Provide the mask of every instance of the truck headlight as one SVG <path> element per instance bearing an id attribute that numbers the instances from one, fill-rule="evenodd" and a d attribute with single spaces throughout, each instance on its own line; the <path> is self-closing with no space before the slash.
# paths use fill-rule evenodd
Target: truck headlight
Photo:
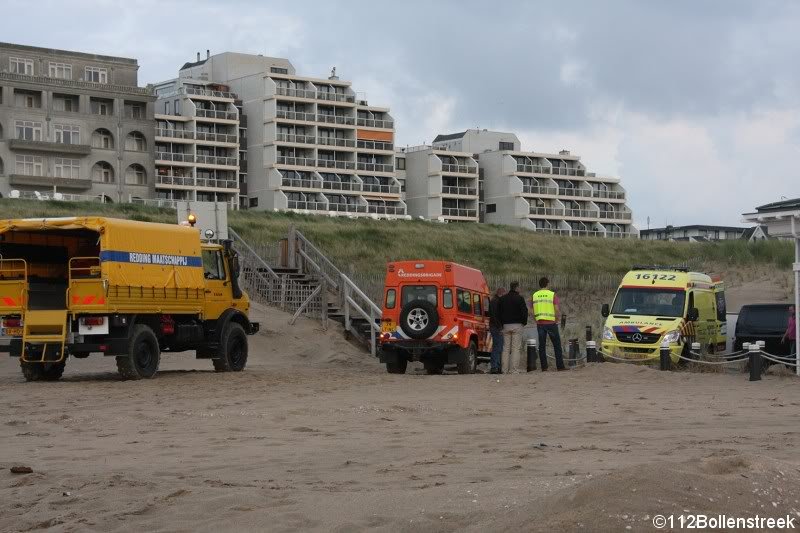
<path id="1" fill-rule="evenodd" d="M 602 335 L 603 340 L 614 340 L 614 334 L 611 328 L 607 327 L 604 327 Z"/>
<path id="2" fill-rule="evenodd" d="M 679 342 L 680 338 L 681 338 L 681 334 L 680 330 L 674 330 L 665 334 L 661 342 L 666 342 L 671 344 Z"/>

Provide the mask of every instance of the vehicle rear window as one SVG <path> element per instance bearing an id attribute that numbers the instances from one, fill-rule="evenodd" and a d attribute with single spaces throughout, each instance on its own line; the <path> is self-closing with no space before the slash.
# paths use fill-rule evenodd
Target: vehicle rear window
<path id="1" fill-rule="evenodd" d="M 473 297 L 473 302 L 474 314 L 478 316 L 482 316 L 481 296 L 478 294 L 474 294 Z"/>
<path id="2" fill-rule="evenodd" d="M 401 291 L 402 306 L 412 301 L 419 300 L 425 300 L 436 306 L 437 302 L 437 287 L 433 285 L 411 285 L 407 286 L 404 286 Z"/>
<path id="3" fill-rule="evenodd" d="M 737 330 L 742 330 L 751 333 L 773 333 L 777 334 L 785 332 L 788 325 L 788 307 L 744 307 L 737 322 Z"/>
<path id="4" fill-rule="evenodd" d="M 443 307 L 450 310 L 453 306 L 453 296 L 452 289 L 447 288 L 442 290 Z"/>
<path id="5" fill-rule="evenodd" d="M 386 295 L 385 305 L 387 309 L 393 309 L 396 304 L 396 290 L 392 288 L 387 290 Z"/>
<path id="6" fill-rule="evenodd" d="M 457 299 L 458 311 L 464 313 L 472 313 L 471 292 L 461 289 L 457 289 Z"/>

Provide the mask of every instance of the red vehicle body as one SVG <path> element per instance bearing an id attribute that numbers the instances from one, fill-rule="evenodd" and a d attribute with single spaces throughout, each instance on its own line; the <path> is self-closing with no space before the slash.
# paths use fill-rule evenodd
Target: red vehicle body
<path id="1" fill-rule="evenodd" d="M 428 374 L 442 374 L 445 364 L 456 364 L 459 373 L 474 373 L 479 358 L 491 350 L 491 338 L 489 332 L 489 288 L 480 270 L 450 262 L 421 260 L 388 263 L 384 291 L 380 358 L 386 365 L 388 373 L 405 373 L 409 361 L 422 361 Z"/>

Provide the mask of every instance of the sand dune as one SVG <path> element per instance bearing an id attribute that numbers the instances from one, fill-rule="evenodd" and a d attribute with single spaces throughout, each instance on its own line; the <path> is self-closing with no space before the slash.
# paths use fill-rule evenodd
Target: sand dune
<path id="1" fill-rule="evenodd" d="M 652 369 L 600 363 L 572 372 L 507 376 L 387 375 L 380 365 L 342 339 L 338 331 L 322 332 L 316 324 L 302 320 L 294 328 L 286 325 L 286 314 L 267 310 L 264 332 L 252 339 L 250 364 L 243 374 L 214 374 L 208 361 L 196 361 L 189 353 L 165 357 L 157 379 L 140 382 L 119 381 L 111 357 L 70 361 L 63 382 L 24 384 L 14 359 L 0 359 L 3 412 L 0 416 L 0 531 L 19 531 L 49 528 L 62 531 L 304 531 L 611 530 L 653 531 L 644 517 L 677 509 L 735 514 L 762 510 L 775 517 L 798 512 L 800 389 L 796 377 L 773 374 L 754 384 L 740 374 L 663 373 Z M 33 474 L 11 475 L 13 465 L 32 466 Z"/>

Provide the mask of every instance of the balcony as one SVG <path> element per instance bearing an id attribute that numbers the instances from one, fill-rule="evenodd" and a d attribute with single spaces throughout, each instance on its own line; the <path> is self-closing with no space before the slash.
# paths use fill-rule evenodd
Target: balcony
<path id="1" fill-rule="evenodd" d="M 191 140 L 195 139 L 195 132 L 190 130 L 180 130 L 160 128 L 156 128 L 155 133 L 156 137 L 168 138 L 177 139 L 187 139 Z"/>
<path id="2" fill-rule="evenodd" d="M 195 132 L 195 137 L 198 141 L 219 142 L 219 143 L 236 144 L 238 143 L 237 135 L 232 134 L 228 134 L 205 132 L 197 131 L 199 132 Z"/>
<path id="3" fill-rule="evenodd" d="M 18 139 L 8 139 L 8 146 L 10 150 L 19 150 L 39 152 L 49 152 L 65 154 L 88 155 L 91 151 L 91 146 L 82 144 L 70 144 L 42 141 L 37 141 Z"/>
<path id="4" fill-rule="evenodd" d="M 337 93 L 321 91 L 316 91 L 316 99 L 320 100 L 338 102 L 355 103 L 355 96 L 347 94 Z"/>
<path id="5" fill-rule="evenodd" d="M 446 207 L 442 207 L 442 215 L 452 217 L 477 218 L 477 209 L 456 208 Z"/>
<path id="6" fill-rule="evenodd" d="M 442 172 L 454 173 L 471 174 L 478 174 L 478 167 L 469 165 L 462 165 L 446 164 L 442 163 Z"/>
<path id="7" fill-rule="evenodd" d="M 360 126 L 369 127 L 381 128 L 388 129 L 394 129 L 394 122 L 390 120 L 380 120 L 372 119 L 358 118 L 356 121 L 356 125 Z"/>
<path id="8" fill-rule="evenodd" d="M 153 199 L 131 198 L 130 201 L 133 204 L 137 204 L 149 206 L 154 207 L 176 209 L 178 200 L 168 199 Z"/>
<path id="9" fill-rule="evenodd" d="M 597 198 L 613 199 L 624 200 L 625 198 L 625 193 L 620 191 L 612 191 L 592 190 L 592 197 Z"/>
<path id="10" fill-rule="evenodd" d="M 360 191 L 365 190 L 366 185 L 356 182 L 350 182 L 322 181 L 322 188 L 326 190 L 337 191 L 353 191 L 357 192 Z"/>
<path id="11" fill-rule="evenodd" d="M 548 166 L 532 165 L 528 165 L 520 163 L 517 163 L 517 172 L 533 173 L 548 174 L 552 174 L 552 167 Z"/>
<path id="12" fill-rule="evenodd" d="M 328 207 L 329 211 L 343 212 L 350 213 L 367 213 L 367 206 L 360 204 L 330 203 Z"/>
<path id="13" fill-rule="evenodd" d="M 357 162 L 357 170 L 360 170 L 372 172 L 394 172 L 394 168 L 393 164 L 369 163 L 361 162 Z"/>
<path id="14" fill-rule="evenodd" d="M 332 146 L 339 147 L 355 148 L 356 145 L 356 141 L 352 139 L 337 138 L 331 137 L 317 137 L 316 141 L 318 145 Z"/>
<path id="15" fill-rule="evenodd" d="M 442 194 L 452 195 L 467 196 L 477 196 L 477 189 L 472 187 L 454 186 L 442 186 Z"/>
<path id="16" fill-rule="evenodd" d="M 276 94 L 279 96 L 285 96 L 289 97 L 311 99 L 315 99 L 316 95 L 316 92 L 312 90 L 298 89 L 293 88 L 277 87 L 276 90 Z"/>
<path id="17" fill-rule="evenodd" d="M 554 228 L 536 228 L 535 231 L 536 232 L 552 234 L 561 235 L 570 235 L 572 231 L 568 229 Z"/>
<path id="18" fill-rule="evenodd" d="M 234 167 L 238 168 L 238 159 L 233 157 L 227 157 L 207 155 L 196 155 L 196 164 L 202 164 L 224 166 Z"/>
<path id="19" fill-rule="evenodd" d="M 192 154 L 175 153 L 167 152 L 156 152 L 155 157 L 156 161 L 167 161 L 189 163 L 195 163 L 195 156 Z"/>
<path id="20" fill-rule="evenodd" d="M 610 211 L 604 210 L 600 210 L 598 218 L 602 219 L 613 220 L 622 220 L 629 221 L 632 217 L 632 213 L 628 212 Z"/>
<path id="21" fill-rule="evenodd" d="M 276 117 L 279 119 L 294 120 L 299 121 L 314 122 L 317 116 L 313 113 L 308 113 L 292 111 L 280 110 L 280 109 L 276 111 Z"/>
<path id="22" fill-rule="evenodd" d="M 224 180 L 209 178 L 195 178 L 188 176 L 156 175 L 156 185 L 170 186 L 189 187 L 194 188 L 198 187 L 222 189 L 238 189 L 238 183 L 234 180 Z"/>
<path id="23" fill-rule="evenodd" d="M 302 135 L 292 134 L 278 133 L 275 139 L 279 142 L 283 142 L 301 144 L 315 144 L 317 139 L 313 136 Z"/>
<path id="24" fill-rule="evenodd" d="M 376 141 L 371 141 L 357 140 L 357 148 L 370 150 L 393 151 L 394 147 L 393 143 Z"/>
<path id="25" fill-rule="evenodd" d="M 554 196 L 558 194 L 558 188 L 554 187 L 537 186 L 529 185 L 523 185 L 523 194 L 544 195 L 554 195 Z"/>
<path id="26" fill-rule="evenodd" d="M 530 214 L 535 215 L 557 217 L 561 217 L 565 216 L 565 209 L 561 208 L 555 208 L 535 206 L 530 206 Z"/>
<path id="27" fill-rule="evenodd" d="M 297 157 L 281 156 L 277 156 L 276 162 L 280 165 L 303 166 L 314 167 L 316 160 L 311 158 Z"/>
<path id="28" fill-rule="evenodd" d="M 9 174 L 9 185 L 32 186 L 63 189 L 86 190 L 92 188 L 92 181 L 88 179 L 60 178 L 58 177 L 32 175 L 14 174 Z"/>
<path id="29" fill-rule="evenodd" d="M 317 114 L 316 117 L 317 122 L 345 125 L 353 125 L 355 121 L 355 118 L 351 116 L 341 115 Z"/>
<path id="30" fill-rule="evenodd" d="M 229 180 L 210 178 L 196 178 L 196 187 L 221 189 L 234 190 L 239 190 L 239 185 L 236 180 Z"/>
<path id="31" fill-rule="evenodd" d="M 363 186 L 363 192 L 386 194 L 400 194 L 400 187 L 392 185 L 372 184 L 366 184 L 366 182 Z"/>
<path id="32" fill-rule="evenodd" d="M 327 204 L 324 202 L 304 201 L 290 200 L 288 202 L 288 208 L 291 209 L 316 210 L 323 211 L 328 211 Z"/>
<path id="33" fill-rule="evenodd" d="M 373 214 L 398 215 L 405 215 L 405 208 L 401 206 L 379 205 L 367 205 L 367 212 Z"/>
<path id="34" fill-rule="evenodd" d="M 322 188 L 322 182 L 318 180 L 304 179 L 287 178 L 283 178 L 281 183 L 283 187 L 288 187 L 310 189 L 318 189 Z"/>
<path id="35" fill-rule="evenodd" d="M 195 113 L 195 117 L 206 118 L 227 120 L 236 121 L 238 118 L 238 113 L 234 112 L 206 109 L 198 108 Z"/>
<path id="36" fill-rule="evenodd" d="M 586 189 L 572 188 L 568 188 L 558 187 L 558 196 L 582 197 L 592 198 L 592 190 Z"/>
<path id="37" fill-rule="evenodd" d="M 335 160 L 317 159 L 317 166 L 323 168 L 333 168 L 338 169 L 355 170 L 356 164 L 351 161 Z"/>
<path id="38" fill-rule="evenodd" d="M 43 76 L 35 76 L 5 72 L 0 72 L 0 80 L 4 80 L 17 81 L 27 83 L 32 83 L 38 85 L 64 87 L 76 89 L 90 89 L 104 92 L 121 93 L 128 95 L 145 96 L 145 97 L 152 96 L 152 91 L 148 88 L 144 88 L 111 84 L 68 80 Z"/>
<path id="39" fill-rule="evenodd" d="M 569 217 L 584 218 L 597 218 L 599 213 L 597 210 L 577 209 L 565 209 L 565 216 Z"/>
<path id="40" fill-rule="evenodd" d="M 193 95 L 214 97 L 218 98 L 235 99 L 236 95 L 231 92 L 217 91 L 206 89 L 200 89 L 192 87 L 184 86 L 185 93 L 188 95 Z"/>
<path id="41" fill-rule="evenodd" d="M 553 175 L 572 176 L 585 176 L 586 174 L 584 169 L 571 168 L 561 167 L 553 167 L 551 172 Z"/>

